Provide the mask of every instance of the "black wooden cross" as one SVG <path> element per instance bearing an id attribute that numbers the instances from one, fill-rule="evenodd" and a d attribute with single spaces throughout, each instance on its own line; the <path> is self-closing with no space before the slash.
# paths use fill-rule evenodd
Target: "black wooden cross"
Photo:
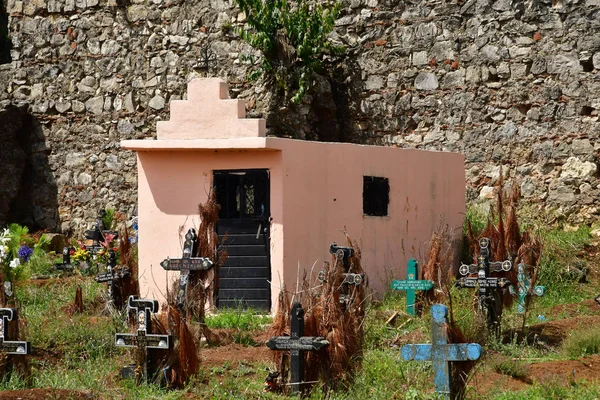
<path id="1" fill-rule="evenodd" d="M 23 341 L 8 341 L 8 322 L 17 318 L 17 312 L 15 309 L 7 308 L 0 308 L 0 353 L 16 355 L 25 355 L 29 353 L 29 342 Z"/>
<path id="2" fill-rule="evenodd" d="M 73 265 L 71 265 L 70 258 L 70 248 L 68 247 L 64 247 L 62 252 L 63 258 L 63 259 L 62 263 L 60 263 L 54 264 L 54 268 L 58 270 L 73 270 Z"/>
<path id="3" fill-rule="evenodd" d="M 508 272 L 512 267 L 512 263 L 510 260 L 493 262 L 489 262 L 489 247 L 490 241 L 486 237 L 479 240 L 480 248 L 480 254 L 478 258 L 478 263 L 469 265 L 462 264 L 459 269 L 459 273 L 464 276 L 457 280 L 456 285 L 461 288 L 478 288 L 480 308 L 485 311 L 488 329 L 498 332 L 500 326 L 499 320 L 501 303 L 499 298 L 498 291 L 504 288 L 508 288 L 511 284 L 509 279 L 489 276 L 491 272 Z M 477 273 L 477 277 L 465 277 L 467 275 Z"/>
<path id="4" fill-rule="evenodd" d="M 190 271 L 208 270 L 213 267 L 213 263 L 210 259 L 202 257 L 192 257 L 196 249 L 197 234 L 194 228 L 190 228 L 185 236 L 183 255 L 181 259 L 172 259 L 168 258 L 162 261 L 160 264 L 165 270 L 180 271 L 179 289 L 177 295 L 177 305 L 182 308 L 187 297 L 187 290 L 189 279 Z"/>
<path id="5" fill-rule="evenodd" d="M 152 313 L 158 312 L 159 306 L 157 300 L 139 299 L 133 295 L 128 298 L 128 311 L 134 310 L 136 317 L 136 334 L 116 333 L 115 338 L 117 347 L 137 347 L 143 355 L 143 359 L 138 367 L 141 367 L 142 377 L 145 381 L 156 373 L 156 366 L 152 364 L 153 357 L 150 356 L 151 349 L 168 350 L 172 344 L 171 335 L 163 335 L 151 334 L 151 319 Z"/>
<path id="6" fill-rule="evenodd" d="M 115 269 L 116 265 L 116 252 L 112 249 L 108 249 L 109 257 L 109 261 L 107 265 L 107 272 L 98 274 L 95 278 L 96 282 L 101 283 L 108 282 L 108 297 L 112 302 L 115 289 L 114 285 L 116 281 L 125 277 L 129 275 L 129 269 L 124 266 L 118 270 Z"/>
<path id="7" fill-rule="evenodd" d="M 291 376 L 290 382 L 292 393 L 301 393 L 304 389 L 304 351 L 315 351 L 329 345 L 329 342 L 322 337 L 304 337 L 304 311 L 301 304 L 297 302 L 292 305 L 290 320 L 291 322 L 290 336 L 271 337 L 265 344 L 271 350 L 291 350 L 290 368 Z"/>

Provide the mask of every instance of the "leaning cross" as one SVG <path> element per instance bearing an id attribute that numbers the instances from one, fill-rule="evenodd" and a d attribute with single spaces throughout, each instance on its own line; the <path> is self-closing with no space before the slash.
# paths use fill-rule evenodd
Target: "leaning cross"
<path id="1" fill-rule="evenodd" d="M 115 337 L 117 347 L 137 347 L 143 355 L 143 359 L 141 363 L 142 376 L 146 380 L 156 372 L 152 363 L 152 357 L 149 356 L 150 349 L 158 349 L 165 350 L 170 348 L 171 344 L 171 335 L 161 335 L 151 334 L 151 314 L 158 312 L 158 301 L 154 300 L 140 299 L 133 295 L 128 298 L 128 310 L 134 310 L 136 314 L 136 321 L 137 323 L 136 334 L 117 333 Z"/>
<path id="2" fill-rule="evenodd" d="M 68 247 L 64 247 L 62 252 L 63 258 L 63 262 L 61 263 L 54 264 L 54 268 L 58 270 L 71 270 L 73 269 L 73 265 L 71 265 L 70 258 L 70 248 Z"/>
<path id="3" fill-rule="evenodd" d="M 116 264 L 116 254 L 113 249 L 109 249 L 109 261 L 107 265 L 107 272 L 98 274 L 95 278 L 96 282 L 101 283 L 108 282 L 108 293 L 109 299 L 113 300 L 114 289 L 114 285 L 115 281 L 123 278 L 129 274 L 129 270 L 127 267 L 123 267 L 119 270 L 115 270 Z"/>
<path id="4" fill-rule="evenodd" d="M 518 290 L 517 294 L 518 296 L 517 313 L 524 314 L 526 310 L 526 298 L 529 294 L 531 286 L 531 281 L 532 279 L 526 272 L 525 266 L 522 264 L 518 264 L 518 272 L 517 276 L 518 284 Z M 534 294 L 538 296 L 543 296 L 546 291 L 546 286 L 534 286 L 532 292 Z M 511 285 L 511 293 L 514 291 Z"/>
<path id="5" fill-rule="evenodd" d="M 393 290 L 407 290 L 407 313 L 413 316 L 416 315 L 415 305 L 416 301 L 416 295 L 415 291 L 419 290 L 426 291 L 432 289 L 434 285 L 433 281 L 429 280 L 418 280 L 418 262 L 414 259 L 410 259 L 408 263 L 407 274 L 407 280 L 393 280 L 391 286 Z"/>
<path id="6" fill-rule="evenodd" d="M 29 342 L 23 341 L 8 341 L 8 322 L 11 321 L 17 317 L 17 312 L 15 309 L 7 308 L 0 308 L 0 353 L 19 355 L 25 355 L 29 353 Z"/>
<path id="7" fill-rule="evenodd" d="M 291 376 L 290 385 L 293 393 L 300 393 L 303 391 L 304 379 L 304 351 L 315 351 L 329 345 L 329 342 L 322 337 L 304 337 L 304 311 L 301 304 L 297 302 L 292 305 L 290 318 L 291 324 L 290 336 L 286 336 L 272 337 L 266 342 L 266 346 L 272 350 L 291 350 L 291 356 L 290 364 Z"/>
<path id="8" fill-rule="evenodd" d="M 165 270 L 176 270 L 180 271 L 179 289 L 177 295 L 177 305 L 181 308 L 183 305 L 186 297 L 190 271 L 208 270 L 213 267 L 213 263 L 210 259 L 201 257 L 192 257 L 194 250 L 197 237 L 196 232 L 194 228 L 190 228 L 185 236 L 183 255 L 181 259 L 172 259 L 168 258 L 162 261 L 160 264 Z"/>
<path id="9" fill-rule="evenodd" d="M 482 353 L 482 349 L 480 345 L 475 343 L 465 344 L 460 344 L 448 343 L 448 336 L 446 327 L 447 321 L 448 310 L 446 306 L 440 304 L 436 304 L 431 307 L 432 322 L 431 326 L 432 334 L 432 344 L 410 344 L 402 347 L 401 352 L 403 359 L 408 361 L 412 360 L 421 361 L 432 361 L 435 374 L 434 378 L 435 390 L 437 393 L 447 398 L 452 398 L 451 366 L 451 362 L 478 360 Z"/>
<path id="10" fill-rule="evenodd" d="M 469 265 L 462 264 L 459 269 L 459 273 L 464 276 L 456 281 L 456 285 L 461 288 L 478 288 L 479 298 L 479 303 L 482 309 L 485 310 L 488 329 L 498 330 L 500 326 L 499 319 L 500 312 L 499 305 L 495 297 L 495 292 L 500 289 L 510 286 L 511 282 L 507 279 L 502 277 L 490 277 L 491 272 L 509 271 L 512 267 L 512 262 L 508 260 L 499 262 L 489 262 L 489 247 L 490 241 L 486 237 L 479 240 L 480 248 L 480 255 L 478 258 L 478 263 Z M 477 277 L 465 277 L 467 275 L 477 273 Z"/>

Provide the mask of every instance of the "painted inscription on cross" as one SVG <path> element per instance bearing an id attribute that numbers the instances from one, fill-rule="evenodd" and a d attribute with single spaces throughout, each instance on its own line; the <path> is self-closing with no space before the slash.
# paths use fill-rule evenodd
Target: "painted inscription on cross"
<path id="1" fill-rule="evenodd" d="M 168 258 L 162 261 L 160 265 L 166 270 L 176 271 L 180 271 L 179 289 L 177 295 L 177 305 L 182 308 L 187 297 L 187 291 L 189 280 L 190 271 L 208 270 L 213 267 L 213 261 L 207 258 L 201 257 L 192 257 L 196 246 L 197 236 L 194 228 L 190 228 L 185 236 L 183 255 L 181 259 L 174 259 Z"/>
<path id="2" fill-rule="evenodd" d="M 115 289 L 114 285 L 117 280 L 121 279 L 130 274 L 128 267 L 123 266 L 118 270 L 115 269 L 116 265 L 116 254 L 113 249 L 109 249 L 109 260 L 107 266 L 107 272 L 98 274 L 95 278 L 96 282 L 101 283 L 108 282 L 108 297 L 112 302 Z"/>
<path id="3" fill-rule="evenodd" d="M 416 309 L 415 305 L 416 301 L 416 291 L 419 290 L 426 291 L 432 289 L 434 285 L 433 281 L 429 280 L 418 280 L 418 263 L 415 259 L 411 259 L 408 261 L 407 272 L 407 280 L 393 280 L 391 286 L 392 290 L 405 290 L 407 293 L 407 297 L 406 301 L 407 305 L 407 313 L 413 316 L 416 316 Z"/>
<path id="4" fill-rule="evenodd" d="M 452 398 L 453 394 L 453 389 L 451 379 L 452 362 L 470 361 L 479 359 L 482 353 L 482 349 L 480 345 L 475 343 L 467 344 L 462 344 L 448 343 L 448 337 L 446 325 L 447 321 L 448 310 L 446 306 L 439 304 L 434 304 L 431 309 L 432 321 L 431 325 L 432 335 L 432 344 L 410 344 L 402 347 L 401 352 L 403 359 L 408 361 L 412 360 L 419 361 L 432 361 L 435 373 L 434 377 L 435 391 L 442 396 L 448 398 Z"/>
<path id="5" fill-rule="evenodd" d="M 517 308 L 516 310 L 518 314 L 524 314 L 526 311 L 526 299 L 528 295 L 533 294 L 539 297 L 544 295 L 546 291 L 546 286 L 534 286 L 532 289 L 531 285 L 532 277 L 527 274 L 526 266 L 523 264 L 518 264 L 518 272 L 517 277 L 518 283 L 518 287 L 516 295 L 518 296 Z M 511 285 L 511 294 L 515 294 L 514 290 Z"/>
<path id="6" fill-rule="evenodd" d="M 143 355 L 140 366 L 142 373 L 142 378 L 146 380 L 155 374 L 155 366 L 151 364 L 152 357 L 148 357 L 151 349 L 168 350 L 172 344 L 172 340 L 171 335 L 165 335 L 151 334 L 152 314 L 158 312 L 159 306 L 157 300 L 139 299 L 133 295 L 128 298 L 128 311 L 134 311 L 136 318 L 136 334 L 120 333 L 115 334 L 116 347 L 137 347 Z"/>
<path id="7" fill-rule="evenodd" d="M 270 350 L 287 351 L 291 351 L 290 366 L 291 380 L 290 378 L 291 391 L 294 393 L 301 393 L 304 389 L 304 351 L 316 351 L 330 344 L 324 337 L 304 337 L 304 311 L 301 304 L 297 302 L 291 307 L 290 324 L 290 336 L 271 337 L 265 344 Z"/>
<path id="8" fill-rule="evenodd" d="M 66 270 L 70 271 L 73 270 L 73 265 L 71 264 L 70 257 L 70 248 L 68 247 L 64 247 L 62 253 L 63 259 L 62 263 L 58 263 L 54 264 L 54 268 L 58 270 L 66 271 Z"/>
<path id="9" fill-rule="evenodd" d="M 0 353 L 15 355 L 25 355 L 29 353 L 29 342 L 23 341 L 11 341 L 8 337 L 8 322 L 17 318 L 17 312 L 15 309 L 7 308 L 0 308 Z"/>

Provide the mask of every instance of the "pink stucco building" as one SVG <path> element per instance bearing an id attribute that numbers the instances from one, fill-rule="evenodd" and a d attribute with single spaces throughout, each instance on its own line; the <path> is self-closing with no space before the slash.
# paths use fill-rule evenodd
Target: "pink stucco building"
<path id="1" fill-rule="evenodd" d="M 199 224 L 197 213 L 199 203 L 205 202 L 210 191 L 215 189 L 222 209 L 218 230 L 219 235 L 228 234 L 228 263 L 217 272 L 219 279 L 216 306 L 226 306 L 242 299 L 256 308 L 271 309 L 284 282 L 289 289 L 295 287 L 299 269 L 320 270 L 324 260 L 330 260 L 329 243 L 345 244 L 344 230 L 361 244 L 363 268 L 376 295 L 382 295 L 392 278 L 404 278 L 407 259 L 414 257 L 423 261 L 432 232 L 442 220 L 460 234 L 465 210 L 465 180 L 464 159 L 461 154 L 338 143 L 311 142 L 265 136 L 265 120 L 245 119 L 245 102 L 228 98 L 227 84 L 218 79 L 202 79 L 189 82 L 187 100 L 171 101 L 171 120 L 158 123 L 157 140 L 130 140 L 121 142 L 124 148 L 136 151 L 138 156 L 139 250 L 141 295 L 162 299 L 169 278 L 159 264 L 165 257 L 181 257 L 182 243 L 179 233 Z"/>

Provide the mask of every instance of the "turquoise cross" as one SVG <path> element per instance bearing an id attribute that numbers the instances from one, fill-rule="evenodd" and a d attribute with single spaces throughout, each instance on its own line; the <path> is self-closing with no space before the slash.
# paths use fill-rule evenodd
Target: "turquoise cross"
<path id="1" fill-rule="evenodd" d="M 518 298 L 517 309 L 517 313 L 522 314 L 526 313 L 526 299 L 529 294 L 531 287 L 531 277 L 527 274 L 526 270 L 526 266 L 523 264 L 518 264 L 518 272 L 517 276 L 518 284 L 518 290 L 517 294 Z M 538 296 L 543 296 L 546 291 L 546 286 L 534 286 L 532 293 Z M 514 294 L 514 290 L 511 285 L 511 294 Z"/>
<path id="2" fill-rule="evenodd" d="M 444 398 L 453 398 L 451 376 L 451 362 L 470 361 L 479 359 L 482 353 L 482 349 L 480 345 L 475 343 L 448 343 L 447 324 L 447 319 L 448 311 L 447 307 L 441 304 L 434 304 L 431 309 L 432 320 L 431 324 L 432 338 L 432 344 L 410 344 L 402 347 L 401 353 L 404 360 L 427 361 L 433 361 L 435 391 Z"/>
<path id="3" fill-rule="evenodd" d="M 396 280 L 392 281 L 391 288 L 394 290 L 407 290 L 407 313 L 413 316 L 416 315 L 415 305 L 416 301 L 416 295 L 415 291 L 420 290 L 430 290 L 434 285 L 433 281 L 427 280 L 418 280 L 418 262 L 414 259 L 410 259 L 408 263 L 407 274 L 407 280 Z"/>

